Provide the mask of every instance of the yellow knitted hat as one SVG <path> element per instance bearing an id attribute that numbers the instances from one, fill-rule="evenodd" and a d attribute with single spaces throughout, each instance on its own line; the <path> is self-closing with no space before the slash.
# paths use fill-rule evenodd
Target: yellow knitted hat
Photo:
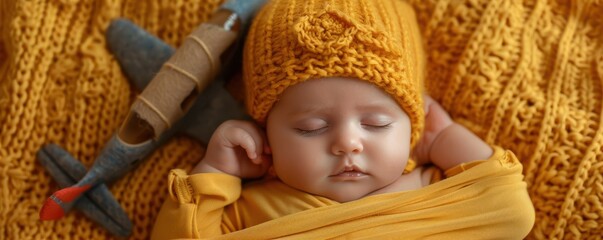
<path id="1" fill-rule="evenodd" d="M 244 80 L 246 87 L 246 103 L 250 115 L 261 124 L 265 123 L 267 115 L 282 93 L 289 87 L 307 80 L 328 77 L 344 77 L 357 78 L 375 84 L 391 95 L 410 117 L 412 129 L 411 142 L 413 148 L 420 137 L 424 126 L 424 113 L 422 99 L 425 57 L 423 51 L 417 22 L 412 7 L 399 0 L 308 0 L 301 1 L 276 0 L 268 2 L 255 18 L 248 34 L 244 54 Z"/>

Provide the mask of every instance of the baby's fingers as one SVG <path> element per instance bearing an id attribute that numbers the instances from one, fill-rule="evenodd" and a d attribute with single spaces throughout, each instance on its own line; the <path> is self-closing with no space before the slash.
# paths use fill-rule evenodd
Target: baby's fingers
<path id="1" fill-rule="evenodd" d="M 227 142 L 227 146 L 233 148 L 242 147 L 245 152 L 248 158 L 255 162 L 254 160 L 258 158 L 257 149 L 257 144 L 253 137 L 245 130 L 241 128 L 234 128 L 227 133 L 224 137 Z"/>
<path id="2" fill-rule="evenodd" d="M 234 148 L 239 146 L 243 148 L 248 158 L 251 159 L 254 164 L 259 164 L 263 162 L 261 156 L 265 151 L 266 143 L 265 134 L 255 125 L 249 122 L 232 120 L 228 122 L 229 130 L 225 131 L 227 136 L 224 137 L 228 143 L 228 147 Z"/>

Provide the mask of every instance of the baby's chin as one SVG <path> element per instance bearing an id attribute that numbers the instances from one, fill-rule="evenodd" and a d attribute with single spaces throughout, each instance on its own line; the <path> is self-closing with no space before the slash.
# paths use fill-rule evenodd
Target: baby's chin
<path id="1" fill-rule="evenodd" d="M 338 196 L 326 197 L 328 198 L 335 201 L 340 203 L 344 203 L 354 201 L 360 199 L 361 199 L 367 195 L 367 194 L 356 195 L 348 194 L 343 194 Z"/>
<path id="2" fill-rule="evenodd" d="M 290 184 L 283 180 L 284 179 L 279 178 L 279 180 L 283 182 L 287 185 L 293 188 L 298 190 L 309 194 L 326 198 L 337 202 L 342 203 L 348 202 L 360 199 L 370 194 L 370 192 L 362 192 L 357 190 L 345 191 L 341 191 L 341 189 L 338 191 L 329 191 L 322 188 L 322 191 L 315 189 L 311 189 L 306 186 L 295 186 L 295 184 Z"/>
<path id="3" fill-rule="evenodd" d="M 367 191 L 349 190 L 347 191 L 335 191 L 328 193 L 322 194 L 318 193 L 314 193 L 314 195 L 317 195 L 328 198 L 332 200 L 340 203 L 344 203 L 353 201 L 361 199 L 369 195 L 372 191 Z"/>

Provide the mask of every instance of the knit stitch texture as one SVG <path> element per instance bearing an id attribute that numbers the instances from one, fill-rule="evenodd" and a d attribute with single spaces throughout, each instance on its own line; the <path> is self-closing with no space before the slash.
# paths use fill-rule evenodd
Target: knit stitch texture
<path id="1" fill-rule="evenodd" d="M 306 81 L 329 77 L 344 77 L 358 79 L 369 82 L 387 92 L 409 116 L 411 127 L 411 145 L 414 146 L 422 134 L 424 122 L 424 114 L 422 101 L 425 59 L 417 23 L 412 6 L 400 1 L 375 1 L 371 0 L 357 1 L 338 0 L 297 2 L 284 0 L 273 0 L 260 11 L 249 31 L 244 51 L 244 79 L 247 91 L 247 107 L 251 116 L 259 122 L 264 123 L 270 110 L 287 88 Z"/>
<path id="2" fill-rule="evenodd" d="M 136 93 L 123 74 L 117 62 L 107 49 L 105 32 L 111 20 L 118 17 L 125 17 L 173 46 L 178 46 L 190 32 L 202 22 L 207 21 L 222 0 L 187 1 L 179 0 L 162 0 L 158 1 L 90 0 L 26 1 L 0 0 L 0 239 L 111 239 L 112 235 L 77 211 L 72 211 L 59 221 L 40 221 L 38 214 L 44 200 L 58 188 L 55 182 L 37 160 L 35 154 L 43 144 L 53 142 L 63 147 L 89 168 L 106 143 L 115 132 L 126 116 Z M 203 146 L 191 138 L 177 137 L 156 152 L 133 171 L 109 186 L 111 191 L 128 214 L 134 226 L 130 239 L 148 239 L 158 211 L 167 196 L 167 174 L 171 168 L 191 169 L 203 156 Z"/>
<path id="3" fill-rule="evenodd" d="M 426 88 L 433 97 L 440 101 L 455 119 L 488 141 L 512 150 L 523 163 L 530 194 L 536 208 L 537 220 L 529 239 L 599 239 L 603 230 L 603 108 L 602 102 L 603 56 L 603 2 L 597 1 L 510 0 L 411 0 L 417 11 L 427 49 L 428 65 Z M 59 143 L 89 167 L 124 118 L 135 95 L 106 46 L 103 33 L 112 18 L 123 15 L 175 47 L 220 4 L 218 0 L 193 1 L 173 0 L 145 1 L 67 0 L 45 1 L 0 0 L 0 239 L 110 239 L 107 232 L 77 212 L 69 213 L 64 219 L 54 222 L 39 222 L 38 215 L 40 204 L 58 187 L 35 159 L 35 153 L 45 142 Z M 147 239 L 156 215 L 167 194 L 167 172 L 173 168 L 190 169 L 202 158 L 202 145 L 187 137 L 176 137 L 135 170 L 109 187 L 135 224 L 131 239 Z"/>
<path id="4" fill-rule="evenodd" d="M 428 64 L 426 88 L 450 113 L 455 120 L 466 126 L 489 143 L 495 143 L 513 151 L 524 165 L 524 175 L 537 215 L 530 239 L 601 239 L 603 231 L 603 107 L 602 103 L 603 59 L 603 1 L 503 0 L 490 1 L 484 0 L 411 0 L 417 10 L 427 48 Z"/>

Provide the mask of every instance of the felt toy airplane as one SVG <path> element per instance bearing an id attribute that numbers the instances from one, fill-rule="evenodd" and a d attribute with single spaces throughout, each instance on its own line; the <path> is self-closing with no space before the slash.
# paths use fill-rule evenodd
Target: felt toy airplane
<path id="1" fill-rule="evenodd" d="M 56 192 L 46 200 L 40 212 L 40 219 L 45 220 L 56 220 L 62 217 L 74 207 L 84 212 L 86 216 L 101 225 L 114 235 L 127 236 L 131 233 L 132 225 L 127 215 L 113 196 L 105 184 L 116 180 L 132 169 L 175 133 L 181 130 L 198 139 L 207 143 L 214 129 L 226 119 L 247 119 L 242 106 L 222 87 L 227 74 L 220 65 L 231 61 L 220 62 L 222 55 L 242 45 L 242 35 L 252 16 L 265 0 L 230 0 L 223 4 L 209 21 L 202 24 L 189 35 L 180 48 L 176 50 L 125 19 L 120 19 L 113 21 L 106 32 L 109 49 L 115 56 L 125 74 L 138 90 L 144 89 L 132 105 L 128 116 L 114 135 L 108 142 L 89 170 L 66 151 L 56 144 L 49 144 L 42 147 L 37 154 L 39 160 L 62 189 Z"/>

